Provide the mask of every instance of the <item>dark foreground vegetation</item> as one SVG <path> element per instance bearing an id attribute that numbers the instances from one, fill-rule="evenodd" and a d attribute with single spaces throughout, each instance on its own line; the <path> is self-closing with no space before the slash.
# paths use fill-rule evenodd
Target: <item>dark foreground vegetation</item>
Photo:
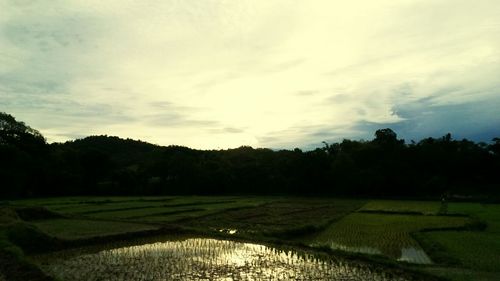
<path id="1" fill-rule="evenodd" d="M 222 195 L 275 195 L 279 194 L 296 195 L 328 195 L 380 197 L 415 197 L 470 196 L 486 198 L 496 198 L 500 192 L 500 138 L 495 138 L 491 144 L 473 142 L 465 139 L 456 141 L 448 134 L 440 138 L 429 138 L 409 143 L 397 138 L 397 134 L 390 129 L 377 130 L 372 141 L 343 140 L 339 143 L 328 144 L 310 151 L 258 149 L 247 147 L 224 150 L 197 150 L 179 146 L 159 146 L 140 141 L 106 136 L 93 136 L 69 142 L 48 144 L 40 133 L 5 113 L 0 113 L 0 173 L 1 183 L 0 196 L 4 198 L 80 195 L 171 195 L 175 194 Z"/>

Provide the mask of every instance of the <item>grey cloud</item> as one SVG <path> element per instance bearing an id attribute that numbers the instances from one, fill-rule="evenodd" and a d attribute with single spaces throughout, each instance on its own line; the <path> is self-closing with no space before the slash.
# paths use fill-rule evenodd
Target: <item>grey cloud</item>
<path id="1" fill-rule="evenodd" d="M 451 133 L 456 139 L 467 138 L 476 141 L 489 141 L 494 137 L 500 135 L 500 117 L 497 113 L 500 103 L 500 97 L 494 100 L 486 100 L 478 101 L 462 104 L 438 105 L 434 105 L 431 98 L 426 98 L 414 103 L 395 105 L 393 111 L 405 120 L 394 123 L 379 123 L 367 121 L 359 122 L 353 127 L 360 132 L 373 132 L 377 129 L 389 127 L 396 131 L 400 138 L 404 138 L 407 140 L 419 140 L 426 137 L 439 137 L 447 133 Z"/>
<path id="2" fill-rule="evenodd" d="M 1 104 L 4 110 L 23 120 L 32 126 L 42 129 L 63 128 L 76 127 L 74 128 L 96 127 L 102 125 L 110 125 L 136 121 L 136 118 L 123 112 L 120 108 L 116 107 L 111 104 L 98 103 L 86 104 L 67 99 L 55 99 L 41 95 L 37 96 L 30 96 L 28 93 L 25 98 L 2 100 Z"/>
<path id="3" fill-rule="evenodd" d="M 12 95 L 12 97 L 16 97 L 19 94 L 30 94 L 34 95 L 41 94 L 53 94 L 61 93 L 65 89 L 65 85 L 59 81 L 55 81 L 55 78 L 37 79 L 33 77 L 19 77 L 19 73 L 15 73 L 9 74 L 0 75 L 0 81 L 1 89 L 4 95 Z"/>
<path id="4" fill-rule="evenodd" d="M 353 99 L 352 97 L 347 94 L 338 94 L 331 96 L 326 99 L 325 104 L 336 103 L 334 104 L 344 103 L 349 101 Z"/>
<path id="5" fill-rule="evenodd" d="M 212 120 L 204 120 L 192 119 L 188 116 L 180 113 L 172 112 L 170 113 L 163 113 L 145 116 L 142 118 L 147 124 L 155 126 L 178 127 L 211 127 L 219 125 L 219 122 Z"/>
<path id="6" fill-rule="evenodd" d="M 292 148 L 296 146 L 306 150 L 322 146 L 322 141 L 331 142 L 338 142 L 345 138 L 359 140 L 370 140 L 374 138 L 374 133 L 377 129 L 390 128 L 397 132 L 399 138 L 403 138 L 408 141 L 413 140 L 417 141 L 429 136 L 440 137 L 449 132 L 456 139 L 466 138 L 476 141 L 488 141 L 495 137 L 500 136 L 500 115 L 496 114 L 500 106 L 500 95 L 493 99 L 486 99 L 460 104 L 440 104 L 438 99 L 448 92 L 462 91 L 458 88 L 452 87 L 438 91 L 435 95 L 410 102 L 399 103 L 393 106 L 392 113 L 400 117 L 403 121 L 388 123 L 376 122 L 366 119 L 353 124 L 340 126 L 333 123 L 313 126 L 297 126 L 280 131 L 273 132 L 267 135 L 257 138 L 262 146 L 270 146 L 274 148 Z M 364 115 L 364 109 L 358 108 L 358 114 Z M 293 135 L 293 139 L 286 138 Z"/>
<path id="7" fill-rule="evenodd" d="M 226 127 L 222 130 L 225 132 L 230 133 L 240 133 L 244 132 L 244 130 L 239 128 L 230 127 Z"/>
<path id="8" fill-rule="evenodd" d="M 338 140 L 346 136 L 347 127 L 333 124 L 322 124 L 324 125 L 307 126 L 303 125 L 299 126 L 295 126 L 279 131 L 272 132 L 264 136 L 259 136 L 258 139 L 260 145 L 264 147 L 268 147 L 276 149 L 283 148 L 287 148 L 289 149 L 297 147 L 307 150 L 315 149 L 315 148 L 323 146 L 322 142 L 325 141 L 330 142 Z"/>
<path id="9" fill-rule="evenodd" d="M 77 64 L 74 56 L 89 48 L 84 39 L 92 41 L 94 29 L 98 22 L 74 10 L 70 12 L 64 9 L 66 4 L 42 1 L 23 1 L 22 5 L 17 1 L 12 1 L 7 7 L 10 12 L 18 14 L 0 26 L 0 39 L 9 43 L 0 56 L 5 63 L 1 66 L 6 70 L 0 72 L 0 103 L 8 110 L 18 112 L 29 116 L 36 113 L 40 116 L 44 115 L 47 121 L 52 116 L 59 120 L 63 116 L 72 119 L 88 116 L 102 116 L 102 122 L 114 122 L 104 121 L 104 117 L 115 113 L 107 113 L 105 109 L 89 108 L 80 104 L 67 101 L 62 101 L 69 92 L 69 87 L 74 80 L 85 74 L 88 70 Z M 35 124 L 39 124 L 46 127 L 51 126 L 48 121 L 42 122 L 35 120 Z"/>
<path id="10" fill-rule="evenodd" d="M 208 129 L 209 132 L 215 134 L 236 134 L 245 132 L 245 130 L 241 128 L 229 127 L 225 127 L 221 128 L 215 128 Z"/>
<path id="11" fill-rule="evenodd" d="M 157 102 L 159 101 L 155 102 L 152 102 L 148 104 L 154 111 L 159 110 L 163 111 L 174 112 L 177 114 L 185 114 L 189 112 L 194 112 L 202 110 L 201 108 L 186 106 L 182 105 L 182 106 L 169 101 L 163 101 Z"/>
<path id="12" fill-rule="evenodd" d="M 81 139 L 86 137 L 88 136 L 76 133 L 74 133 L 68 132 L 70 133 L 60 134 L 54 134 L 54 136 L 60 137 L 65 139 L 72 140 Z"/>
<path id="13" fill-rule="evenodd" d="M 361 108 L 355 108 L 354 110 L 357 114 L 357 115 L 361 116 L 365 116 L 367 113 L 365 109 Z"/>

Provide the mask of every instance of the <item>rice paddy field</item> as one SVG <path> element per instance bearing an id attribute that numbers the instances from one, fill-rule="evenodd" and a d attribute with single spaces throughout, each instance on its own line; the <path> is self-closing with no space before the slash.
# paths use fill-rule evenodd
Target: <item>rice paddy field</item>
<path id="1" fill-rule="evenodd" d="M 21 235 L 29 238 L 31 232 L 64 248 L 44 249 L 41 254 L 25 249 L 25 256 L 50 276 L 63 280 L 390 280 L 468 280 L 500 280 L 500 205 L 494 204 L 417 201 L 326 198 L 168 196 L 163 197 L 79 197 L 38 199 L 3 202 L 0 212 L 0 251 L 12 248 L 19 229 L 28 229 L 30 233 Z M 132 241 L 154 232 L 162 234 L 162 239 L 154 242 L 133 242 L 129 245 L 115 245 L 113 239 Z M 0 267 L 0 280 L 11 276 Z"/>
<path id="2" fill-rule="evenodd" d="M 80 239 L 101 236 L 112 235 L 122 233 L 125 231 L 129 232 L 133 232 L 158 229 L 159 226 L 145 224 L 111 221 L 103 221 L 83 219 L 70 219 L 62 218 L 58 219 L 44 220 L 33 222 L 34 225 L 47 234 L 54 237 L 64 239 Z"/>
<path id="3" fill-rule="evenodd" d="M 384 255 L 397 260 L 418 263 L 428 264 L 432 263 L 431 259 L 427 256 L 416 240 L 412 238 L 411 233 L 424 229 L 435 228 L 444 228 L 448 227 L 453 228 L 463 226 L 467 222 L 468 218 L 458 217 L 426 216 L 374 214 L 368 213 L 353 213 L 346 216 L 339 221 L 331 225 L 326 229 L 308 240 L 309 243 L 314 246 L 327 246 L 338 249 L 358 252 L 363 253 Z"/>
<path id="4" fill-rule="evenodd" d="M 439 213 L 441 209 L 441 202 L 437 201 L 427 201 L 395 200 L 371 200 L 361 207 L 360 211 L 366 211 L 394 213 L 410 213 L 428 215 L 435 215 Z"/>
<path id="5" fill-rule="evenodd" d="M 500 257 L 500 205 L 496 204 L 460 203 L 450 203 L 448 208 L 450 213 L 467 215 L 486 223 L 486 228 L 482 231 L 446 231 L 426 232 L 422 234 L 424 240 L 431 247 L 439 249 L 438 253 L 443 261 L 449 260 L 453 261 L 461 268 L 465 268 L 469 270 L 461 274 L 460 269 L 455 280 L 500 280 Z M 447 271 L 443 272 L 439 269 L 435 271 L 440 275 L 447 276 Z M 428 272 L 432 272 L 431 268 Z"/>
<path id="6" fill-rule="evenodd" d="M 399 274 L 377 270 L 368 264 L 364 264 L 348 261 L 341 258 L 321 258 L 306 252 L 300 251 L 282 250 L 263 245 L 205 238 L 193 238 L 177 241 L 170 241 L 139 245 L 106 250 L 88 254 L 69 253 L 54 255 L 50 257 L 37 257 L 43 261 L 42 268 L 51 275 L 61 280 L 89 281 L 98 280 L 273 280 L 376 280 L 385 281 L 396 280 L 400 281 L 413 280 L 403 274 Z"/>

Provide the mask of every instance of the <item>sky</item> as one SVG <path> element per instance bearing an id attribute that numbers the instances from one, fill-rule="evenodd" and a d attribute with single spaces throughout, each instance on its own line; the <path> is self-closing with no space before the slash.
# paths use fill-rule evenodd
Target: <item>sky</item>
<path id="1" fill-rule="evenodd" d="M 49 142 L 60 142 L 92 135 L 111 135 L 142 140 L 161 145 L 181 145 L 202 149 L 226 149 L 244 145 L 273 148 L 311 148 L 346 138 L 371 140 L 376 129 L 390 127 L 407 141 L 442 136 L 449 132 L 456 139 L 466 138 L 477 141 L 489 141 L 500 133 L 500 0 L 356 0 L 348 1 L 326 0 L 133 0 L 0 0 L 0 111 L 9 113 L 41 132 Z"/>

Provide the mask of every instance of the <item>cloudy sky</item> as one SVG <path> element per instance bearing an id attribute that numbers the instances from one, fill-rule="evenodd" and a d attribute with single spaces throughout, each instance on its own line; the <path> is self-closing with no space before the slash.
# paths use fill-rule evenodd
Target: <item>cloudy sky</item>
<path id="1" fill-rule="evenodd" d="M 431 136 L 438 137 L 450 132 L 454 137 L 485 141 L 500 134 L 500 0 L 360 0 L 346 1 L 324 0 L 105 0 L 0 0 L 0 110 L 11 114 L 42 132 L 49 141 L 64 141 L 90 135 L 106 134 L 143 140 L 162 145 L 176 144 L 205 149 L 237 147 L 243 145 L 276 148 L 309 148 L 344 138 L 371 139 L 375 129 L 389 127 L 408 140 Z"/>

